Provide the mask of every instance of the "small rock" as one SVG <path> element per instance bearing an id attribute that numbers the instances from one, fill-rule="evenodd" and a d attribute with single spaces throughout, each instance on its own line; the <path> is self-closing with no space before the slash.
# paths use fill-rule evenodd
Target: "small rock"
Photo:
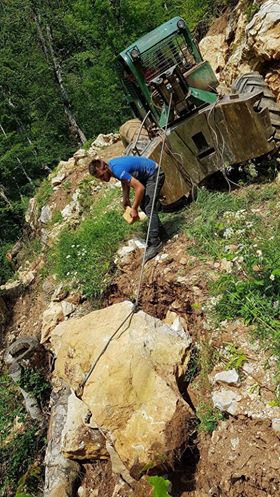
<path id="1" fill-rule="evenodd" d="M 72 303 L 69 302 L 65 300 L 64 299 L 61 303 L 62 310 L 64 317 L 65 318 L 69 316 L 74 312 L 77 307 L 77 306 Z"/>
<path id="2" fill-rule="evenodd" d="M 171 270 L 171 268 L 167 267 L 168 268 L 164 268 L 163 273 L 164 275 L 168 274 Z"/>
<path id="3" fill-rule="evenodd" d="M 139 238 L 135 238 L 128 241 L 128 243 L 129 246 L 134 246 L 136 248 L 141 249 L 145 249 L 146 244 L 145 241 Z"/>
<path id="4" fill-rule="evenodd" d="M 81 159 L 83 159 L 87 157 L 87 151 L 85 149 L 81 148 L 82 149 L 79 149 L 75 152 L 73 156 L 76 160 L 77 161 Z"/>
<path id="5" fill-rule="evenodd" d="M 63 219 L 69 219 L 72 215 L 76 213 L 78 214 L 80 210 L 80 205 L 78 201 L 73 199 L 70 203 L 65 206 L 65 207 L 61 212 Z"/>
<path id="6" fill-rule="evenodd" d="M 181 307 L 181 303 L 177 300 L 175 300 L 171 305 L 173 309 L 180 309 Z"/>
<path id="7" fill-rule="evenodd" d="M 110 134 L 103 135 L 105 134 L 99 134 L 92 144 L 93 146 L 97 147 L 104 148 L 114 143 L 119 140 L 119 136 L 118 134 L 110 133 Z"/>
<path id="8" fill-rule="evenodd" d="M 76 305 L 77 306 L 81 303 L 83 299 L 82 295 L 78 292 L 73 292 L 67 297 L 67 301 L 71 303 Z"/>
<path id="9" fill-rule="evenodd" d="M 226 271 L 227 273 L 231 273 L 232 271 L 233 264 L 232 261 L 230 261 L 226 259 L 222 259 L 222 260 L 220 264 L 220 268 L 222 271 Z"/>
<path id="10" fill-rule="evenodd" d="M 78 497 L 86 497 L 87 494 L 85 489 L 81 486 L 80 486 L 77 491 L 77 493 Z"/>
<path id="11" fill-rule="evenodd" d="M 186 257 L 182 257 L 179 261 L 180 264 L 183 265 L 187 265 L 188 263 L 188 258 Z"/>
<path id="12" fill-rule="evenodd" d="M 158 254 L 155 258 L 155 260 L 159 261 L 160 262 L 166 261 L 167 262 L 172 262 L 173 259 L 171 258 L 169 254 L 165 253 L 160 253 L 162 254 Z"/>
<path id="13" fill-rule="evenodd" d="M 236 438 L 234 438 L 230 440 L 231 444 L 233 450 L 235 450 L 239 447 L 240 441 L 238 437 Z"/>
<path id="14" fill-rule="evenodd" d="M 222 411 L 227 412 L 230 414 L 235 415 L 237 412 L 238 406 L 238 402 L 242 399 L 241 395 L 240 395 L 232 390 L 224 389 L 219 390 L 221 391 L 217 391 L 212 394 L 212 400 L 215 408 L 216 407 Z"/>
<path id="15" fill-rule="evenodd" d="M 41 223 L 46 224 L 51 220 L 52 215 L 50 207 L 47 205 L 41 209 L 41 212 L 39 220 Z"/>
<path id="16" fill-rule="evenodd" d="M 220 372 L 215 375 L 213 380 L 215 384 L 216 383 L 225 383 L 231 385 L 238 385 L 240 381 L 240 378 L 238 373 L 235 368 L 231 370 L 225 371 Z"/>
<path id="17" fill-rule="evenodd" d="M 168 310 L 165 318 L 163 322 L 168 325 L 171 326 L 174 321 L 178 316 L 177 313 L 172 311 Z"/>
<path id="18" fill-rule="evenodd" d="M 65 171 L 61 171 L 53 178 L 52 178 L 51 182 L 52 186 L 57 186 L 61 184 L 62 182 L 66 177 L 66 173 Z"/>
<path id="19" fill-rule="evenodd" d="M 60 284 L 55 290 L 51 298 L 52 301 L 55 302 L 59 302 L 65 299 L 67 296 L 69 292 L 65 289 L 63 288 L 63 284 Z"/>
<path id="20" fill-rule="evenodd" d="M 23 271 L 17 276 L 19 276 L 17 280 L 13 281 L 8 281 L 5 285 L 1 285 L 0 288 L 0 295 L 13 298 L 20 296 L 27 287 L 34 281 L 35 277 L 35 275 L 33 271 Z"/>
<path id="21" fill-rule="evenodd" d="M 253 363 L 245 362 L 242 368 L 244 372 L 245 372 L 250 375 L 251 374 L 253 373 L 255 368 Z"/>
<path id="22" fill-rule="evenodd" d="M 42 318 L 43 319 L 41 333 L 41 343 L 43 343 L 47 341 L 49 337 L 51 330 L 54 329 L 57 324 L 64 319 L 64 316 L 61 303 L 54 303 L 52 302 L 48 308 L 44 311 Z"/>
<path id="23" fill-rule="evenodd" d="M 145 247 L 145 242 L 142 240 L 138 238 L 134 238 L 136 239 L 131 239 L 129 240 L 127 245 L 122 247 L 117 251 L 117 255 L 122 259 L 126 257 L 129 254 L 137 249 L 144 249 Z"/>
<path id="24" fill-rule="evenodd" d="M 25 288 L 26 288 L 33 282 L 35 278 L 35 274 L 34 271 L 22 271 L 24 272 L 20 273 L 20 278 Z"/>
<path id="25" fill-rule="evenodd" d="M 280 418 L 276 418 L 272 419 L 272 429 L 275 431 L 280 432 Z"/>

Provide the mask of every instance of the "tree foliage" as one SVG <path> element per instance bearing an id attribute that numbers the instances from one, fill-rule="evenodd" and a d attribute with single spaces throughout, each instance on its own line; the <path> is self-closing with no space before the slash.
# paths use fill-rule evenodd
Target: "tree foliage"
<path id="1" fill-rule="evenodd" d="M 1 225 L 0 244 L 14 242 L 20 234 L 23 222 L 23 213 L 26 203 L 26 198 L 31 196 L 39 182 L 60 159 L 69 157 L 81 141 L 81 135 L 90 138 L 101 132 L 113 132 L 130 114 L 115 71 L 114 62 L 117 54 L 126 46 L 143 34 L 175 15 L 181 15 L 190 21 L 191 28 L 218 1 L 184 0 L 91 0 L 0 0 L 0 93 L 0 219 Z"/>

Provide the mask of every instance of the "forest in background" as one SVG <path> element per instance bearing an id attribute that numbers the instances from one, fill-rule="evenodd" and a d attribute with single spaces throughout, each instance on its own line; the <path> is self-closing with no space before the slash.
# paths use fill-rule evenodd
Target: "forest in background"
<path id="1" fill-rule="evenodd" d="M 67 159 L 80 144 L 94 138 L 97 134 L 116 131 L 121 123 L 131 115 L 115 71 L 114 62 L 116 55 L 138 37 L 176 15 L 184 17 L 192 31 L 200 21 L 205 30 L 208 24 L 228 1 L 222 0 L 124 0 L 0 0 L 0 93 L 0 253 L 0 283 L 4 282 L 12 273 L 5 255 L 10 246 L 21 236 L 24 220 L 24 214 L 28 201 L 41 181 L 61 159 Z"/>

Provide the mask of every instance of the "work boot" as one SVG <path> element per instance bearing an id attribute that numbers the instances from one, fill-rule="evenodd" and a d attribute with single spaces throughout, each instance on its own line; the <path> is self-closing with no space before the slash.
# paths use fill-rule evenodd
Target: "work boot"
<path id="1" fill-rule="evenodd" d="M 162 243 L 160 239 L 159 238 L 152 241 L 151 242 L 147 248 L 145 256 L 145 263 L 149 260 L 156 256 L 162 247 L 163 244 Z"/>

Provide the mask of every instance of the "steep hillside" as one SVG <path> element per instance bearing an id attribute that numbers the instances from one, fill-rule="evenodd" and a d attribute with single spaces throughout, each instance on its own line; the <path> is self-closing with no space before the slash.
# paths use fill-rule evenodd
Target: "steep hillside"
<path id="1" fill-rule="evenodd" d="M 280 491 L 279 464 L 280 402 L 279 380 L 280 354 L 279 342 L 280 322 L 280 195 L 279 154 L 236 166 L 225 178 L 218 174 L 198 188 L 196 200 L 177 211 L 159 214 L 169 237 L 159 254 L 145 265 L 138 309 L 132 307 L 138 292 L 146 227 L 145 223 L 126 224 L 122 217 L 120 182 L 101 183 L 88 174 L 88 163 L 93 157 L 102 156 L 106 161 L 125 152 L 120 136 L 113 134 L 99 136 L 87 149 L 81 148 L 67 161 L 61 161 L 39 188 L 27 207 L 25 235 L 6 255 L 14 273 L 13 278 L 0 287 L 1 369 L 0 399 L 0 497 L 7 497 L 219 497 L 277 497 Z M 279 34 L 275 27 L 280 20 L 279 6 L 269 0 L 248 13 L 244 1 L 224 12 L 200 45 L 212 57 L 209 46 L 226 45 L 223 59 L 214 66 L 223 83 L 231 83 L 236 76 L 238 66 L 243 71 L 259 69 L 277 96 L 278 90 Z"/>

